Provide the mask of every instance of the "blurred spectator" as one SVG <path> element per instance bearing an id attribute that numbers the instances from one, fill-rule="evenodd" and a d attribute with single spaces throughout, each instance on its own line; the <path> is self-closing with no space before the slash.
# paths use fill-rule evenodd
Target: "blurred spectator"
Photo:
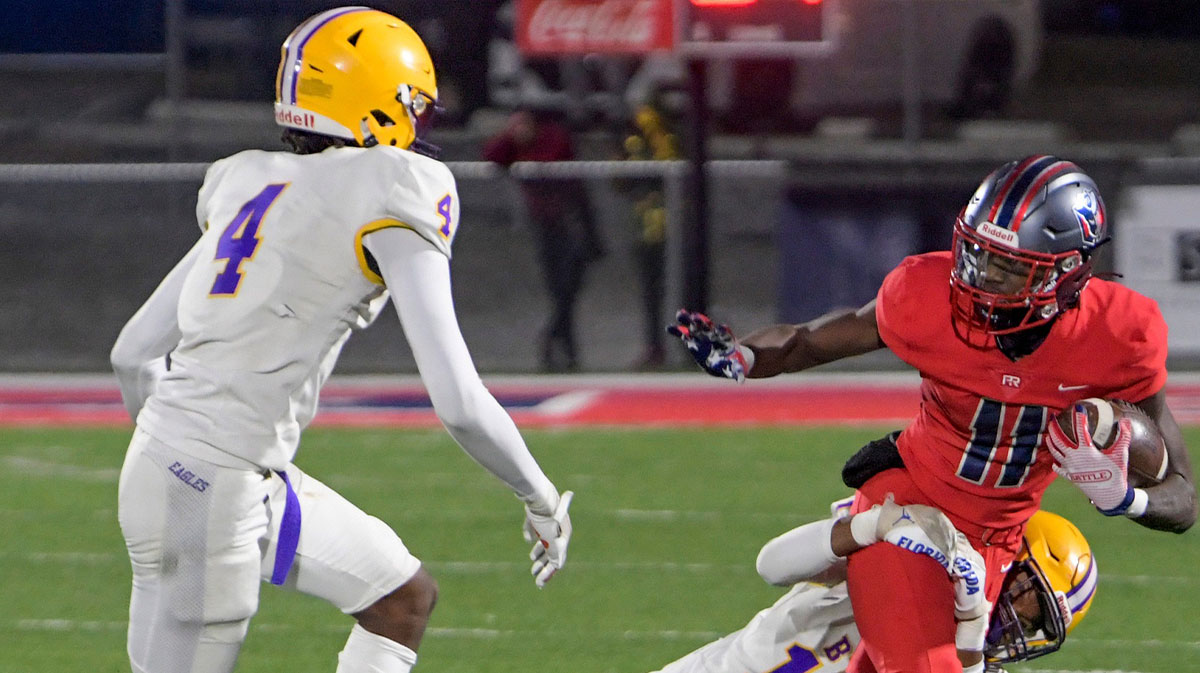
<path id="1" fill-rule="evenodd" d="M 638 360 L 633 363 L 633 368 L 642 371 L 660 369 L 667 363 L 663 342 L 664 328 L 669 316 L 663 315 L 667 210 L 664 197 L 662 177 L 622 180 L 618 186 L 632 195 L 635 219 L 634 254 L 638 271 L 641 293 L 643 350 Z M 631 131 L 623 143 L 624 157 L 630 160 L 671 160 L 680 158 L 678 137 L 664 108 L 656 95 L 650 102 L 642 104 L 635 111 Z"/>
<path id="2" fill-rule="evenodd" d="M 551 316 L 540 338 L 542 368 L 548 371 L 573 371 L 578 369 L 578 352 L 574 329 L 574 305 L 582 286 L 586 267 L 604 254 L 584 183 L 578 178 L 540 178 L 521 179 L 520 183 L 529 219 L 534 227 L 547 290 L 552 302 Z M 564 161 L 576 159 L 569 130 L 549 112 L 520 110 L 511 116 L 505 129 L 486 142 L 483 152 L 484 158 L 507 167 L 518 161 Z"/>

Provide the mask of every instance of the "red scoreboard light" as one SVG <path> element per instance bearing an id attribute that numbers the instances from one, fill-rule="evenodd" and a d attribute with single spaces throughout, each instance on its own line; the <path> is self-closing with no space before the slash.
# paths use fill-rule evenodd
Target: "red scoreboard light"
<path id="1" fill-rule="evenodd" d="M 831 25 L 838 0 L 676 0 L 679 15 L 677 47 L 681 52 L 701 56 L 727 56 L 818 55 L 832 50 L 833 44 Z"/>

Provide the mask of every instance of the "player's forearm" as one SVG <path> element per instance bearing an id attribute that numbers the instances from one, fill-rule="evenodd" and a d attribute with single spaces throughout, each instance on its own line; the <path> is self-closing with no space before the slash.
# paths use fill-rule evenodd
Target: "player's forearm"
<path id="1" fill-rule="evenodd" d="M 1195 486 L 1180 473 L 1171 472 L 1161 484 L 1145 489 L 1149 498 L 1146 511 L 1143 515 L 1134 519 L 1138 523 L 1151 529 L 1179 533 L 1187 531 L 1197 520 L 1197 500 Z"/>
<path id="2" fill-rule="evenodd" d="M 838 535 L 838 547 L 834 547 L 834 530 L 842 523 L 848 530 L 849 524 L 841 520 L 835 521 L 826 519 L 809 523 L 791 530 L 767 542 L 761 550 L 756 561 L 756 570 L 766 582 L 779 586 L 785 586 L 816 578 L 834 566 L 846 554 L 837 554 L 839 550 L 849 554 L 845 547 L 845 537 Z M 850 544 L 857 546 L 850 536 Z"/>
<path id="3" fill-rule="evenodd" d="M 748 374 L 749 378 L 762 378 L 784 373 L 800 371 L 823 364 L 877 350 L 883 346 L 874 319 L 874 302 L 856 311 L 847 309 L 832 312 L 812 321 L 797 325 L 777 325 L 757 330 L 741 340 L 742 344 L 754 351 L 754 365 Z"/>
<path id="4" fill-rule="evenodd" d="M 1168 454 L 1168 475 L 1161 484 L 1145 489 L 1148 498 L 1146 512 L 1133 520 L 1144 526 L 1157 530 L 1180 533 L 1189 529 L 1197 520 L 1197 494 L 1190 457 L 1179 426 L 1166 403 L 1165 391 L 1161 390 L 1154 395 L 1137 403 L 1157 424 Z"/>
<path id="5" fill-rule="evenodd" d="M 459 328 L 453 307 L 448 259 L 414 232 L 406 229 L 386 229 L 372 234 L 365 243 L 376 259 L 389 290 L 435 412 L 454 439 L 474 460 L 510 487 L 522 500 L 539 511 L 551 511 L 558 493 L 530 454 L 513 421 L 481 382 Z"/>
<path id="6" fill-rule="evenodd" d="M 178 343 L 180 334 L 174 320 L 173 305 L 169 323 L 166 316 L 153 314 L 165 312 L 166 307 L 155 308 L 149 301 L 123 329 L 110 353 L 110 362 L 117 378 L 123 401 L 131 417 L 135 420 L 143 404 L 153 391 L 158 380 L 166 370 L 166 356 Z"/>
<path id="7" fill-rule="evenodd" d="M 156 386 L 158 381 L 167 370 L 165 357 L 158 357 L 139 364 L 134 364 L 114 361 L 113 366 L 117 378 L 122 400 L 131 418 L 136 421 L 137 417 L 145 403 Z"/>
<path id="8" fill-rule="evenodd" d="M 491 394 L 484 390 L 474 394 L 470 409 L 446 409 L 444 403 L 438 413 L 449 433 L 469 456 L 504 483 L 523 501 L 537 511 L 550 511 L 557 499 L 557 491 L 528 450 L 515 424 Z"/>
<path id="9" fill-rule="evenodd" d="M 145 401 L 152 393 L 158 379 L 166 369 L 165 356 L 176 347 L 182 336 L 178 323 L 177 310 L 184 282 L 198 255 L 198 243 L 177 263 L 147 300 L 121 330 L 110 352 L 110 362 L 117 377 L 124 403 L 131 417 L 135 419 Z"/>

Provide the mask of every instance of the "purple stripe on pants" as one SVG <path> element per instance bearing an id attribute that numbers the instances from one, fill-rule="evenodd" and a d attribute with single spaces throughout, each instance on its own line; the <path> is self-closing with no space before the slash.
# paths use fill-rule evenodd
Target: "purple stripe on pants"
<path id="1" fill-rule="evenodd" d="M 276 551 L 274 567 L 270 582 L 275 585 L 283 585 L 294 562 L 301 526 L 301 511 L 298 497 L 284 471 L 275 472 L 283 479 L 286 489 L 286 501 L 282 517 Z"/>

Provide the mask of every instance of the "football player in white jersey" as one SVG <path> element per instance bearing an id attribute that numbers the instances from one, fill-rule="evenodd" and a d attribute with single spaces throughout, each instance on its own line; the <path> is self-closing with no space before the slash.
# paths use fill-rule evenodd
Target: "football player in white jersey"
<path id="1" fill-rule="evenodd" d="M 324 599 L 357 620 L 339 657 L 338 672 L 402 673 L 411 668 L 437 594 L 435 581 L 387 525 L 363 512 L 293 464 L 302 430 L 316 414 L 318 394 L 348 336 L 372 323 L 391 297 L 434 407 L 447 430 L 469 455 L 511 488 L 523 503 L 535 584 L 541 588 L 566 560 L 571 492 L 560 493 L 531 456 L 514 423 L 481 382 L 459 329 L 451 297 L 449 258 L 460 221 L 455 179 L 417 136 L 434 111 L 437 93 L 433 63 L 419 36 L 402 20 L 364 7 L 341 7 L 313 16 L 294 30 L 283 45 L 274 113 L 293 152 L 245 151 L 211 165 L 196 203 L 203 235 L 123 329 L 110 354 L 126 406 L 138 423 L 120 477 L 118 517 L 134 569 L 127 650 L 135 673 L 231 672 L 258 600 L 260 579 Z"/>
<path id="2" fill-rule="evenodd" d="M 745 627 L 710 643 L 661 668 L 657 673 L 804 673 L 817 670 L 833 673 L 847 670 L 851 653 L 860 640 L 845 582 L 844 556 L 863 546 L 840 539 L 831 522 L 847 515 L 849 498 L 841 512 L 834 502 L 834 520 L 809 523 L 772 540 L 761 550 L 757 565 L 760 575 L 771 584 L 794 586 L 774 604 L 755 615 Z M 1056 651 L 1089 610 L 1095 594 L 1097 571 L 1088 543 L 1079 530 L 1063 517 L 1041 510 L 1031 518 L 1025 533 L 1025 550 L 1007 574 L 1004 587 L 982 641 L 977 630 L 972 636 L 982 648 L 984 660 L 976 664 L 977 670 L 1000 671 L 1003 664 L 1029 660 Z M 880 539 L 925 554 L 931 548 L 948 557 L 954 569 L 957 550 L 946 547 L 947 537 L 938 527 L 953 527 L 938 511 L 912 504 L 906 508 L 920 526 L 892 517 Z M 967 585 L 950 570 L 961 598 Z M 961 551 L 973 566 L 976 561 L 967 543 Z M 970 628 L 960 628 L 960 648 Z M 961 534 L 954 535 L 958 546 Z"/>

